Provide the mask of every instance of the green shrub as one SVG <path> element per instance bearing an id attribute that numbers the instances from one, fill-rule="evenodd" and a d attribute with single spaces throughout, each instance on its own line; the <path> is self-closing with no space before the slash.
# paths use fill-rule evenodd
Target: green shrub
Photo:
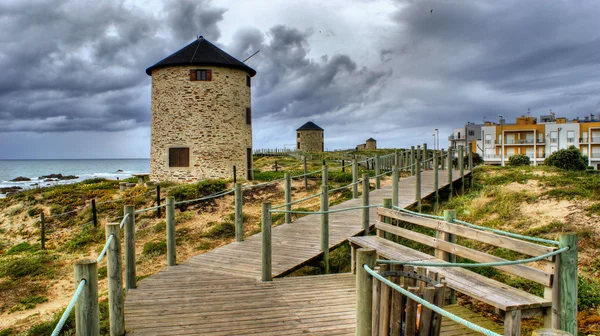
<path id="1" fill-rule="evenodd" d="M 227 185 L 226 180 L 218 180 L 207 180 L 192 184 L 183 185 L 179 187 L 174 188 L 169 191 L 169 196 L 174 197 L 176 201 L 188 200 L 200 198 L 206 196 L 226 190 Z"/>
<path id="2" fill-rule="evenodd" d="M 155 233 L 159 233 L 165 231 L 166 229 L 166 221 L 163 220 L 163 221 L 158 222 L 154 227 L 154 231 Z"/>
<path id="3" fill-rule="evenodd" d="M 567 170 L 577 170 L 582 171 L 586 169 L 587 165 L 587 160 L 585 156 L 581 154 L 580 150 L 571 145 L 569 148 L 559 150 L 553 153 L 547 158 L 545 159 L 544 163 L 549 166 L 552 166 Z"/>
<path id="4" fill-rule="evenodd" d="M 142 253 L 143 255 L 152 257 L 164 254 L 167 252 L 167 245 L 165 241 L 152 241 L 144 244 Z"/>
<path id="5" fill-rule="evenodd" d="M 175 224 L 178 224 L 183 223 L 190 220 L 195 217 L 195 212 L 191 211 L 185 211 L 180 213 L 175 216 Z"/>
<path id="6" fill-rule="evenodd" d="M 36 217 L 40 215 L 43 211 L 41 208 L 37 207 L 32 207 L 27 210 L 28 217 Z"/>
<path id="7" fill-rule="evenodd" d="M 18 304 L 13 307 L 8 311 L 11 313 L 17 311 L 27 310 L 33 308 L 37 305 L 48 301 L 48 298 L 44 296 L 39 295 L 35 295 L 35 296 L 26 297 L 26 298 L 20 300 Z"/>
<path id="8" fill-rule="evenodd" d="M 591 308 L 597 308 L 600 304 L 600 281 L 596 280 L 597 279 L 588 278 L 583 275 L 579 274 L 578 279 L 578 309 L 583 310 Z"/>
<path id="9" fill-rule="evenodd" d="M 23 242 L 13 246 L 7 251 L 6 251 L 5 255 L 13 255 L 22 253 L 27 252 L 34 252 L 39 250 L 40 248 L 41 247 L 37 244 L 32 245 L 27 242 Z"/>
<path id="10" fill-rule="evenodd" d="M 13 279 L 17 279 L 29 276 L 50 278 L 54 276 L 54 264 L 55 256 L 45 253 L 36 253 L 36 254 L 19 257 L 7 258 L 0 261 L 0 277 L 9 277 Z"/>
<path id="11" fill-rule="evenodd" d="M 217 223 L 213 222 L 209 223 L 210 227 L 203 235 L 203 237 L 216 239 L 225 238 L 231 238 L 235 236 L 235 225 L 230 222 L 225 222 Z"/>
<path id="12" fill-rule="evenodd" d="M 83 227 L 80 233 L 67 242 L 61 249 L 70 252 L 81 252 L 83 248 L 87 247 L 90 244 L 103 242 L 105 238 L 104 231 L 100 229 L 95 228 L 91 225 L 87 225 Z"/>
<path id="13" fill-rule="evenodd" d="M 517 154 L 519 155 L 514 155 L 509 158 L 509 165 L 512 166 L 529 166 L 531 163 L 529 156 L 522 154 Z"/>
<path id="14" fill-rule="evenodd" d="M 27 331 L 25 335 L 30 336 L 44 336 L 51 335 L 53 331 L 60 319 L 64 311 L 64 309 L 54 315 L 53 319 L 48 321 L 37 324 L 32 327 Z M 72 310 L 67 319 L 67 320 L 58 336 L 74 335 L 75 327 L 75 317 L 74 310 Z"/>
<path id="15" fill-rule="evenodd" d="M 15 329 L 10 328 L 6 329 L 0 330 L 0 336 L 7 336 L 16 335 L 16 331 L 14 330 Z"/>

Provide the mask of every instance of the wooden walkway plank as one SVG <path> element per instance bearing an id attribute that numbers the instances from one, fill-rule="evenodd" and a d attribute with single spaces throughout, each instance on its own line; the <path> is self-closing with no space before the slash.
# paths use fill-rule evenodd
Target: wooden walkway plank
<path id="1" fill-rule="evenodd" d="M 127 293 L 125 308 L 127 332 L 148 335 L 354 335 L 355 311 L 355 281 L 353 275 L 348 274 L 279 278 L 271 282 L 260 282 L 261 268 L 261 234 L 256 234 L 241 242 L 232 243 L 191 258 L 179 265 L 165 268 L 156 274 L 140 281 L 137 288 Z M 290 224 L 280 225 L 272 229 L 273 273 L 275 277 L 284 275 L 321 256 L 320 246 L 319 215 L 307 215 Z M 351 236 L 362 234 L 361 209 L 330 214 L 330 247 L 339 246 Z M 415 177 L 401 179 L 399 186 L 399 206 L 408 207 L 415 203 Z M 391 197 L 391 185 L 370 192 L 371 204 L 382 204 L 384 198 Z M 425 198 L 433 193 L 433 171 L 424 171 L 421 195 Z M 340 209 L 362 205 L 360 199 L 353 199 L 329 208 Z M 377 213 L 373 208 L 370 212 L 370 223 L 375 224 Z M 440 181 L 447 181 L 446 171 L 440 171 Z M 449 331 L 460 330 L 445 322 Z M 454 171 L 455 180 L 459 180 L 459 173 Z M 442 189 L 447 184 L 441 183 Z"/>

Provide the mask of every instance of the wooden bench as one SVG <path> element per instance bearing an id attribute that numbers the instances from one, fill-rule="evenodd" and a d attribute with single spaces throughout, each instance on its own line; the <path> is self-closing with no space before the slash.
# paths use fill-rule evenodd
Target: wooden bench
<path id="1" fill-rule="evenodd" d="M 449 212 L 449 221 L 428 218 L 385 208 L 378 208 L 378 220 L 375 225 L 377 236 L 361 236 L 349 238 L 352 249 L 352 264 L 354 268 L 356 248 L 361 247 L 375 249 L 381 258 L 402 261 L 424 261 L 440 263 L 449 262 L 457 256 L 479 263 L 503 261 L 507 260 L 456 243 L 455 237 L 459 236 L 474 241 L 500 247 L 526 255 L 536 257 L 558 249 L 542 245 L 504 236 L 487 231 L 472 228 L 451 222 L 453 212 Z M 504 335 L 520 335 L 521 318 L 535 316 L 544 316 L 544 326 L 558 328 L 560 322 L 558 299 L 559 291 L 557 277 L 559 258 L 555 257 L 538 261 L 544 271 L 524 264 L 495 267 L 501 271 L 533 281 L 544 286 L 544 297 L 539 297 L 461 267 L 426 267 L 446 278 L 448 288 L 493 306 L 504 319 Z M 390 240 L 396 237 L 401 237 L 435 249 L 435 255 L 420 252 Z M 437 235 L 434 237 L 405 228 L 404 222 L 434 230 Z"/>

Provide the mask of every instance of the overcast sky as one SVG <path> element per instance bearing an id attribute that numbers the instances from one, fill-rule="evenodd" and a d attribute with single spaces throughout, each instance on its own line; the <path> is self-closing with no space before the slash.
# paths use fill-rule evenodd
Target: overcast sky
<path id="1" fill-rule="evenodd" d="M 470 121 L 497 120 L 500 113 L 510 122 L 530 109 L 535 117 L 553 110 L 559 116 L 574 117 L 600 113 L 600 0 L 577 1 L 545 0 L 518 1 L 414 0 L 327 0 L 284 1 L 262 0 L 170 0 L 92 1 L 84 0 L 0 0 L 0 159 L 21 158 L 149 158 L 150 78 L 144 70 L 202 35 L 241 61 L 258 49 L 260 53 L 246 63 L 259 72 L 253 80 L 252 95 L 254 148 L 294 146 L 295 129 L 310 119 L 325 129 L 325 148 L 350 148 L 373 136 L 381 147 L 397 147 L 426 142 L 432 147 L 434 127 L 440 129 L 441 147 L 446 147 L 449 131 Z"/>

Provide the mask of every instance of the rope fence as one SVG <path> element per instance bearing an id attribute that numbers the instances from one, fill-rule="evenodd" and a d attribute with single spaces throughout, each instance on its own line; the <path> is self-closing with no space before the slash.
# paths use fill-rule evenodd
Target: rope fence
<path id="1" fill-rule="evenodd" d="M 368 266 L 368 265 L 364 264 L 362 265 L 366 272 L 378 280 L 384 283 L 391 288 L 399 292 L 403 295 L 429 309 L 456 322 L 465 326 L 470 329 L 488 336 L 503 336 L 499 334 L 477 325 L 453 314 L 433 304 L 406 290 L 394 283 L 383 277 L 373 270 Z"/>
<path id="2" fill-rule="evenodd" d="M 73 296 L 52 333 L 51 336 L 58 336 L 69 316 L 80 296 L 86 283 L 86 279 L 82 279 L 79 284 Z"/>
<path id="3" fill-rule="evenodd" d="M 453 223 L 461 224 L 471 228 L 483 230 L 510 237 L 534 242 L 543 243 L 554 245 L 560 245 L 557 241 L 534 237 L 527 236 L 518 234 L 496 229 L 491 228 L 477 225 L 463 221 L 459 220 L 454 220 Z M 443 220 L 445 218 L 443 216 L 439 216 L 421 213 L 412 211 L 402 208 L 393 205 L 393 209 L 408 213 L 413 215 L 435 219 L 439 219 Z"/>

